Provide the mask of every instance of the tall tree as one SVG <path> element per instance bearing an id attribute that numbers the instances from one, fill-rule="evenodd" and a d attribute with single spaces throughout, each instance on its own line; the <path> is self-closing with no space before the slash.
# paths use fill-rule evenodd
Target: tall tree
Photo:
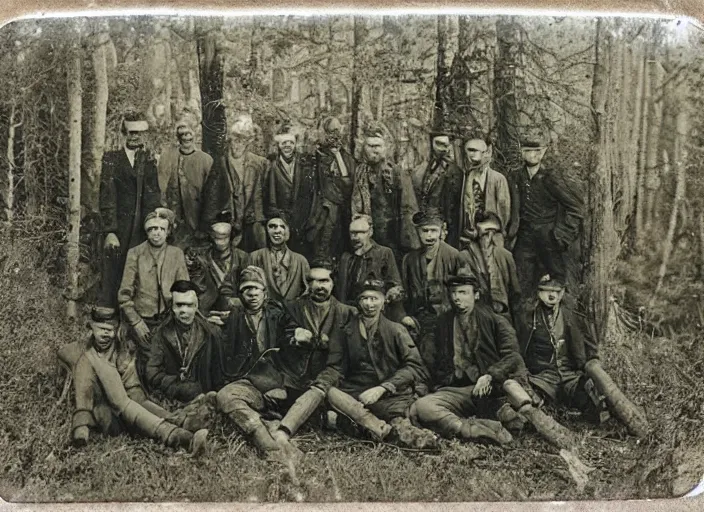
<path id="1" fill-rule="evenodd" d="M 223 101 L 224 73 L 224 56 L 220 42 L 222 25 L 222 20 L 211 18 L 199 19 L 196 25 L 197 51 L 200 75 L 200 88 L 202 109 L 203 145 L 203 150 L 213 156 L 219 155 L 223 150 L 227 134 L 227 124 L 225 108 Z"/>
<path id="2" fill-rule="evenodd" d="M 360 114 L 362 95 L 363 82 L 361 74 L 363 47 L 366 30 L 366 20 L 360 16 L 354 16 L 353 23 L 353 56 L 352 75 L 351 79 L 352 83 L 352 94 L 350 110 L 350 149 L 352 154 L 355 155 L 356 144 L 360 129 Z"/>

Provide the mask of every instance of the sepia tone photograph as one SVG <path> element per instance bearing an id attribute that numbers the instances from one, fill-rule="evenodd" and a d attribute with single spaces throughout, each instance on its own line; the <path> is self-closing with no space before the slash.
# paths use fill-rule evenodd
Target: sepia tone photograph
<path id="1" fill-rule="evenodd" d="M 704 475 L 703 380 L 704 183 L 699 163 L 704 155 L 702 26 L 689 18 L 657 17 L 327 13 L 319 15 L 160 16 L 150 15 L 24 19 L 0 27 L 0 68 L 6 86 L 0 92 L 0 410 L 0 496 L 8 502 L 371 502 L 544 501 L 679 498 L 693 491 Z"/>

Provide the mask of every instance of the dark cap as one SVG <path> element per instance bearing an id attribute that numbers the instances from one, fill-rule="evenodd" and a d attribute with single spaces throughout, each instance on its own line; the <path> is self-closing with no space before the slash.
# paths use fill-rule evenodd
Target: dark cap
<path id="1" fill-rule="evenodd" d="M 325 256 L 318 256 L 311 260 L 309 267 L 311 269 L 317 268 L 320 269 L 325 269 L 331 272 L 333 271 L 333 265 L 332 261 L 329 257 Z"/>
<path id="2" fill-rule="evenodd" d="M 205 292 L 199 286 L 191 281 L 187 280 L 176 280 L 172 285 L 170 289 L 170 293 L 186 293 L 190 291 L 194 291 L 199 295 Z"/>
<path id="3" fill-rule="evenodd" d="M 231 223 L 232 221 L 232 214 L 231 212 L 227 210 L 223 210 L 215 215 L 215 217 L 210 225 L 214 224 L 221 223 Z"/>
<path id="4" fill-rule="evenodd" d="M 542 148 L 547 147 L 548 143 L 546 136 L 543 132 L 537 129 L 528 129 L 522 134 L 520 142 L 522 148 Z"/>
<path id="5" fill-rule="evenodd" d="M 98 323 L 108 323 L 116 325 L 119 323 L 119 316 L 117 310 L 114 308 L 97 306 L 93 306 L 91 310 L 91 322 Z"/>
<path id="6" fill-rule="evenodd" d="M 478 225 L 480 223 L 491 223 L 496 225 L 496 230 L 500 232 L 503 228 L 503 224 L 499 216 L 495 212 L 491 211 L 487 211 L 477 210 L 475 217 L 475 225 Z"/>
<path id="7" fill-rule="evenodd" d="M 363 134 L 365 138 L 377 138 L 386 139 L 386 132 L 383 127 L 378 123 L 371 123 L 364 128 Z"/>
<path id="8" fill-rule="evenodd" d="M 476 291 L 479 286 L 478 280 L 472 271 L 468 267 L 464 266 L 459 268 L 455 274 L 449 276 L 446 282 L 449 287 L 453 287 L 467 285 L 471 285 Z"/>
<path id="9" fill-rule="evenodd" d="M 438 208 L 428 208 L 418 212 L 413 215 L 412 220 L 413 224 L 417 227 L 420 227 L 426 225 L 436 225 L 442 227 L 444 220 L 442 215 Z"/>
<path id="10" fill-rule="evenodd" d="M 386 293 L 385 284 L 383 281 L 375 279 L 367 279 L 359 289 L 359 296 L 361 296 L 364 292 L 369 291 L 374 291 L 382 294 L 383 296 Z"/>
<path id="11" fill-rule="evenodd" d="M 288 214 L 284 211 L 279 209 L 273 209 L 269 211 L 267 216 L 266 223 L 267 224 L 272 220 L 277 219 L 281 219 L 286 225 L 290 227 L 290 222 Z"/>
<path id="12" fill-rule="evenodd" d="M 549 274 L 545 274 L 540 280 L 538 286 L 538 291 L 560 291 L 564 290 L 565 286 L 564 281 L 560 276 L 552 276 Z"/>

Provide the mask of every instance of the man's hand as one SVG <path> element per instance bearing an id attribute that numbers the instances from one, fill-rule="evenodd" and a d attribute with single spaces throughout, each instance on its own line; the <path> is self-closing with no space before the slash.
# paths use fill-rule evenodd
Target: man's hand
<path id="1" fill-rule="evenodd" d="M 375 403 L 383 396 L 386 391 L 385 387 L 377 386 L 365 391 L 359 395 L 359 401 L 366 406 L 371 405 Z"/>
<path id="2" fill-rule="evenodd" d="M 104 246 L 105 249 L 116 250 L 120 248 L 120 244 L 119 240 L 115 234 L 113 233 L 109 233 L 106 237 L 105 239 Z"/>
<path id="3" fill-rule="evenodd" d="M 491 392 L 492 388 L 491 381 L 492 383 L 492 377 L 487 374 L 480 376 L 472 392 L 473 396 L 481 397 L 486 396 Z"/>
<path id="4" fill-rule="evenodd" d="M 139 342 L 143 345 L 148 345 L 151 333 L 149 329 L 144 320 L 140 320 L 137 324 L 133 325 L 133 329 Z"/>
<path id="5" fill-rule="evenodd" d="M 403 289 L 399 286 L 395 286 L 390 288 L 386 294 L 386 302 L 390 303 L 392 302 L 396 302 L 402 299 Z"/>
<path id="6" fill-rule="evenodd" d="M 216 325 L 221 326 L 225 326 L 225 321 L 228 317 L 231 311 L 210 311 L 206 320 L 210 323 Z"/>
<path id="7" fill-rule="evenodd" d="M 311 331 L 299 327 L 295 329 L 294 336 L 294 340 L 296 344 L 308 344 L 312 342 L 313 337 L 313 333 Z"/>

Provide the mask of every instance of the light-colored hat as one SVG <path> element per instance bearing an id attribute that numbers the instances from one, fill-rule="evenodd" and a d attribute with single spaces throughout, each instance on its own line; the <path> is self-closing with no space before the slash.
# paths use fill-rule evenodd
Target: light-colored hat
<path id="1" fill-rule="evenodd" d="M 171 210 L 166 208 L 158 207 L 154 211 L 149 213 L 145 218 L 144 223 L 144 228 L 147 229 L 150 222 L 156 219 L 163 219 L 168 220 L 169 226 L 173 226 L 175 219 L 175 213 Z"/>
<path id="2" fill-rule="evenodd" d="M 238 288 L 240 292 L 249 287 L 255 287 L 266 291 L 266 277 L 263 269 L 257 266 L 249 265 L 240 272 L 240 282 Z"/>

